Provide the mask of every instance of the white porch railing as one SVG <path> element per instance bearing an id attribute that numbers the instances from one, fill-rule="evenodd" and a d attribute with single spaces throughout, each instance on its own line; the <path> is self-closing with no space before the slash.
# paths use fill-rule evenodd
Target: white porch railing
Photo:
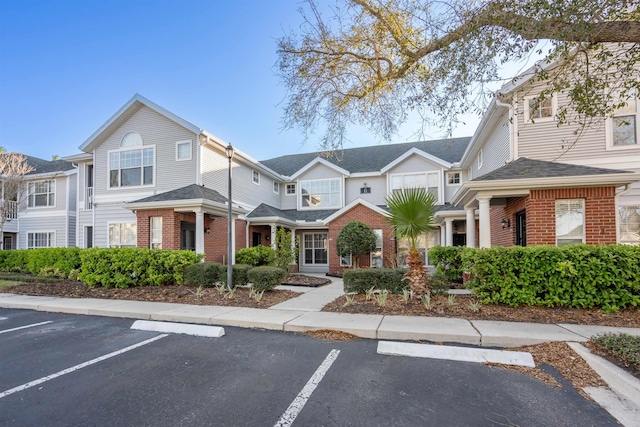
<path id="1" fill-rule="evenodd" d="M 6 213 L 7 219 L 17 219 L 18 213 L 18 205 L 16 201 L 9 201 L 8 204 L 8 208 Z M 4 200 L 0 200 L 0 203 L 4 204 Z"/>
<path id="2" fill-rule="evenodd" d="M 93 187 L 88 187 L 86 188 L 85 201 L 85 210 L 93 210 Z"/>

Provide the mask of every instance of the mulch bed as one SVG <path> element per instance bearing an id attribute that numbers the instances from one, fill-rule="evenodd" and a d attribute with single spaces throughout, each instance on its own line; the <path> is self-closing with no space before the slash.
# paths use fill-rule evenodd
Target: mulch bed
<path id="1" fill-rule="evenodd" d="M 330 283 L 331 281 L 330 279 L 322 278 L 295 273 L 293 273 L 286 276 L 283 280 L 281 284 L 283 285 L 296 286 L 303 286 L 316 287 L 324 285 Z"/>
<path id="2" fill-rule="evenodd" d="M 342 297 L 325 306 L 323 311 L 345 313 L 422 316 L 460 318 L 470 320 L 486 320 L 527 322 L 551 324 L 562 323 L 624 327 L 640 327 L 640 308 L 627 308 L 614 313 L 606 313 L 597 308 L 587 309 L 579 309 L 560 307 L 549 307 L 521 306 L 516 308 L 505 305 L 480 305 L 477 312 L 471 307 L 471 303 L 476 301 L 474 297 L 466 295 L 455 295 L 455 305 L 449 305 L 447 295 L 436 295 L 431 298 L 431 310 L 426 310 L 421 301 L 417 300 L 410 300 L 406 305 L 402 300 L 402 295 L 389 294 L 385 306 L 381 307 L 372 299 L 367 302 L 365 294 L 357 294 L 352 305 L 344 307 L 346 299 Z"/>

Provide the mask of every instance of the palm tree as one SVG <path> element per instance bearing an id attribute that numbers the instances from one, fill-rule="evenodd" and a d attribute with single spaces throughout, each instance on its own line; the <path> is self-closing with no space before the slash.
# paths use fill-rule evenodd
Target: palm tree
<path id="1" fill-rule="evenodd" d="M 409 269 L 404 278 L 409 284 L 411 290 L 419 297 L 430 292 L 421 256 L 416 247 L 416 239 L 433 228 L 436 202 L 434 195 L 428 192 L 423 188 L 410 188 L 394 192 L 385 199 L 390 211 L 389 219 L 395 230 L 396 238 L 409 238 L 411 247 L 407 262 Z"/>

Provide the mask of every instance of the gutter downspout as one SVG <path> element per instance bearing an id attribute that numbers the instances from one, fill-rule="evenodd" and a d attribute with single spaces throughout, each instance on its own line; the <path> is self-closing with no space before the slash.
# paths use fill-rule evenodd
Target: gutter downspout
<path id="1" fill-rule="evenodd" d="M 513 104 L 509 104 L 501 102 L 496 96 L 496 106 L 507 108 L 509 111 L 509 133 L 510 145 L 509 162 L 511 162 L 517 158 L 516 148 L 517 146 L 517 118 L 514 113 L 514 108 Z"/>

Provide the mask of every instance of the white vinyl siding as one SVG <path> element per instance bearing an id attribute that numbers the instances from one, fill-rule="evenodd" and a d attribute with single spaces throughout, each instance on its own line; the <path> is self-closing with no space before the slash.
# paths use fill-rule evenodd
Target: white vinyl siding
<path id="1" fill-rule="evenodd" d="M 26 249 L 28 244 L 27 237 L 27 233 L 44 232 L 53 232 L 55 241 L 53 242 L 52 247 L 67 247 L 69 243 L 67 239 L 67 228 L 71 217 L 69 217 L 66 212 L 60 211 L 45 212 L 41 213 L 24 215 L 19 218 L 20 224 L 17 242 L 17 249 Z"/>
<path id="2" fill-rule="evenodd" d="M 556 245 L 585 243 L 585 222 L 584 199 L 562 199 L 556 201 Z"/>
<path id="3" fill-rule="evenodd" d="M 505 165 L 508 161 L 510 157 L 510 141 L 509 132 L 510 126 L 508 114 L 506 111 L 500 118 L 492 129 L 490 129 L 486 137 L 483 138 L 482 153 L 482 166 L 480 170 L 478 167 L 478 160 L 476 155 L 476 161 L 472 162 L 470 170 L 466 175 L 461 177 L 463 181 L 479 177 Z"/>
<path id="4" fill-rule="evenodd" d="M 370 176 L 366 177 L 345 178 L 345 204 L 348 204 L 359 198 L 360 198 L 375 205 L 386 205 L 385 198 L 387 194 L 387 184 L 385 176 Z M 370 189 L 370 193 L 361 193 L 361 188 L 365 185 L 365 182 Z"/>

